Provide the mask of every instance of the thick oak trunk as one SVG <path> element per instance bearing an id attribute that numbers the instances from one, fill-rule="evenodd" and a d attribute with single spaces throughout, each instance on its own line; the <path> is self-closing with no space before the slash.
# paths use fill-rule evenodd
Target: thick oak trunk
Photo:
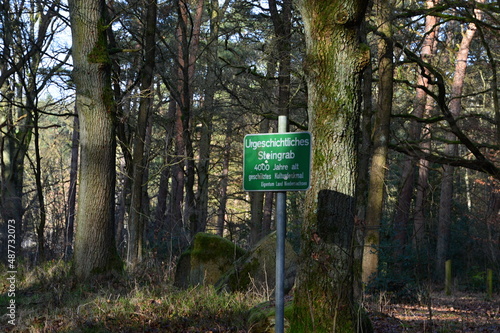
<path id="1" fill-rule="evenodd" d="M 357 150 L 360 109 L 360 74 L 369 61 L 369 49 L 359 43 L 359 26 L 365 11 L 366 1 L 328 1 L 306 0 L 299 3 L 304 22 L 307 48 L 305 66 L 307 75 L 309 96 L 308 105 L 311 132 L 313 140 L 311 187 L 306 196 L 304 224 L 302 230 L 302 251 L 296 289 L 294 297 L 294 313 L 291 325 L 291 332 L 355 332 L 360 328 L 359 311 L 354 295 L 354 291 L 361 278 L 361 262 L 354 259 L 353 250 L 358 240 L 353 237 L 356 210 Z"/>
<path id="2" fill-rule="evenodd" d="M 73 59 L 74 65 L 73 78 L 76 86 L 77 102 L 80 119 L 80 146 L 81 150 L 80 173 L 80 182 L 78 198 L 77 225 L 75 239 L 74 266 L 76 277 L 82 281 L 93 274 L 121 268 L 121 263 L 116 251 L 114 236 L 115 155 L 114 106 L 110 84 L 110 64 L 106 41 L 105 2 L 100 0 L 69 0 L 73 45 Z"/>

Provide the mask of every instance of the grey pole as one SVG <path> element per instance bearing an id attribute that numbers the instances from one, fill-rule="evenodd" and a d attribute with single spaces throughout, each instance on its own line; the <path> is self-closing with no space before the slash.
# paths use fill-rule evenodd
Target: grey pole
<path id="1" fill-rule="evenodd" d="M 275 325 L 275 333 L 284 333 L 284 290 L 285 268 L 285 248 L 286 226 L 286 222 L 287 218 L 286 213 L 286 191 L 276 193 L 276 228 L 277 232 L 276 257 L 276 279 L 275 300 L 276 304 Z M 278 116 L 278 133 L 287 133 L 287 116 Z"/>

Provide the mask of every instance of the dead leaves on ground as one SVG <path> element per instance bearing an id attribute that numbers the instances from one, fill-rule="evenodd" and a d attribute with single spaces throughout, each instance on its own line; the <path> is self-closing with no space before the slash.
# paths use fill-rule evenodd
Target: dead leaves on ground
<path id="1" fill-rule="evenodd" d="M 435 293 L 427 300 L 427 304 L 386 304 L 382 306 L 373 302 L 368 305 L 375 332 L 380 333 L 391 333 L 408 332 L 412 333 L 441 332 L 477 332 L 500 333 L 500 298 L 497 294 L 493 299 L 487 300 L 484 295 L 476 295 L 458 294 L 451 296 L 447 296 L 442 293 Z"/>

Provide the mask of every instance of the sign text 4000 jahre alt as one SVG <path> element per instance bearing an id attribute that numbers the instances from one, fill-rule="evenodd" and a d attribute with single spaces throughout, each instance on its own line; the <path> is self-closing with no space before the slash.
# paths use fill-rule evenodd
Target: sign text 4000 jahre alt
<path id="1" fill-rule="evenodd" d="M 311 134 L 307 132 L 291 133 L 251 134 L 244 137 L 244 163 L 243 174 L 244 178 L 243 185 L 245 191 L 289 191 L 308 190 L 310 183 L 310 179 Z"/>

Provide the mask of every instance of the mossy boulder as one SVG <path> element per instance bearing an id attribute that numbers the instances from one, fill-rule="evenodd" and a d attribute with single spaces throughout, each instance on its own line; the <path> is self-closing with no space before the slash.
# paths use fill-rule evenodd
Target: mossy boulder
<path id="1" fill-rule="evenodd" d="M 269 301 L 260 304 L 254 307 L 249 311 L 247 323 L 249 328 L 249 333 L 274 333 L 275 329 L 276 305 L 274 301 Z M 286 331 L 290 327 L 289 322 L 293 314 L 293 300 L 290 296 L 285 299 L 284 316 L 284 327 Z"/>
<path id="2" fill-rule="evenodd" d="M 246 253 L 246 251 L 224 238 L 212 234 L 202 233 L 197 233 L 190 246 L 179 258 L 176 269 L 174 285 L 181 288 L 186 288 L 198 285 L 213 285 L 220 279 L 222 275 L 230 269 L 235 261 Z"/>
<path id="3" fill-rule="evenodd" d="M 221 278 L 216 284 L 216 288 L 220 290 L 233 291 L 245 291 L 253 288 L 260 292 L 271 292 L 275 289 L 276 271 L 276 233 L 274 232 L 260 241 L 253 249 L 239 259 L 229 271 L 221 277 Z M 285 284 L 284 289 L 287 294 L 291 289 L 294 284 L 297 267 L 298 257 L 294 251 L 290 242 L 285 242 Z"/>

